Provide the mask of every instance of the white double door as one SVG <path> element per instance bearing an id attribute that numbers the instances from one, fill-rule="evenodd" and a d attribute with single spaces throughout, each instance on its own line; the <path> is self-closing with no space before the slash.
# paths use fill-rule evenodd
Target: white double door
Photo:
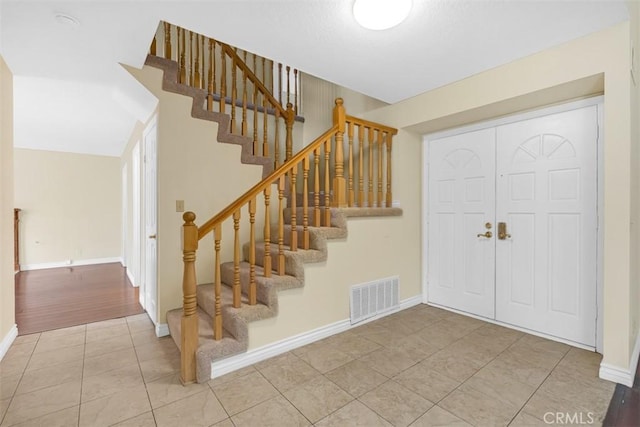
<path id="1" fill-rule="evenodd" d="M 427 259 L 428 301 L 593 347 L 596 339 L 597 169 L 597 105 L 429 141 L 428 164 L 428 249 Z"/>

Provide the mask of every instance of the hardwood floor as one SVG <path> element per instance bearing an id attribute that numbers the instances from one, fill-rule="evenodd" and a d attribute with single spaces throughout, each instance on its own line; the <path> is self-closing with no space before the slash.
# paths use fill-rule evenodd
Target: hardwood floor
<path id="1" fill-rule="evenodd" d="M 137 314 L 145 312 L 138 302 L 138 289 L 131 286 L 124 269 L 119 263 L 105 264 L 19 272 L 16 276 L 15 289 L 16 306 L 16 319 L 19 335 L 23 335 Z"/>
<path id="2" fill-rule="evenodd" d="M 613 395 L 605 418 L 603 422 L 603 426 L 608 427 L 635 427 L 640 426 L 640 362 L 637 368 L 633 387 L 630 388 L 620 384 L 617 385 Z"/>

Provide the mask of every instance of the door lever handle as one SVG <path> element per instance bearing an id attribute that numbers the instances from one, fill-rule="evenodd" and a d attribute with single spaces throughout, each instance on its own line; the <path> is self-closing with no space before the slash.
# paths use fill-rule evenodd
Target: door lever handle
<path id="1" fill-rule="evenodd" d="M 156 239 L 157 235 L 156 237 L 156 234 L 152 234 L 154 235 L 149 235 L 148 238 L 152 239 Z"/>
<path id="2" fill-rule="evenodd" d="M 477 234 L 477 237 L 491 238 L 493 235 L 491 231 L 487 231 L 487 232 L 479 234 Z"/>
<path id="3" fill-rule="evenodd" d="M 501 240 L 505 240 L 509 238 L 511 238 L 511 236 L 507 231 L 507 227 L 506 222 L 499 222 L 498 225 L 498 239 Z"/>

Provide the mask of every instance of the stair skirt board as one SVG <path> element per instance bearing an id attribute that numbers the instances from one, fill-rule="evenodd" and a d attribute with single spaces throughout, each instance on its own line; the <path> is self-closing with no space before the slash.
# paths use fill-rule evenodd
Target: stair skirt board
<path id="1" fill-rule="evenodd" d="M 211 366 L 211 377 L 216 378 L 243 368 L 259 362 L 331 336 L 365 324 L 423 303 L 421 294 L 404 300 L 395 308 L 362 321 L 355 325 L 351 324 L 351 319 L 347 319 L 340 321 L 306 332 L 254 349 L 238 355 L 233 356 L 213 362 Z"/>
<path id="2" fill-rule="evenodd" d="M 351 323 L 355 324 L 395 308 L 399 306 L 399 276 L 393 276 L 357 285 L 351 286 L 350 299 Z"/>

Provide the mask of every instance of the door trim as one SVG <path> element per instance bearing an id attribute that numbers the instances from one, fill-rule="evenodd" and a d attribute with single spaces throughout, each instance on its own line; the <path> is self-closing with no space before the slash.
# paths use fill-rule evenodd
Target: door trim
<path id="1" fill-rule="evenodd" d="M 598 228 L 596 248 L 596 257 L 597 261 L 596 270 L 597 274 L 596 281 L 596 351 L 602 354 L 603 346 L 603 268 L 603 222 L 604 182 L 603 178 L 604 162 L 604 147 L 603 116 L 604 96 L 599 96 L 529 111 L 516 113 L 512 115 L 423 135 L 421 172 L 422 178 L 422 291 L 422 300 L 424 304 L 435 305 L 428 302 L 428 282 L 427 278 L 428 260 L 428 240 L 429 230 L 428 215 L 429 209 L 428 202 L 429 146 L 429 142 L 434 140 L 527 120 L 592 106 L 597 106 L 598 125 L 597 158 L 597 220 Z M 594 349 L 574 342 L 517 327 L 490 319 L 478 317 L 483 320 L 557 341 L 567 343 L 580 348 Z M 468 313 L 446 308 L 448 310 L 475 317 Z"/>

